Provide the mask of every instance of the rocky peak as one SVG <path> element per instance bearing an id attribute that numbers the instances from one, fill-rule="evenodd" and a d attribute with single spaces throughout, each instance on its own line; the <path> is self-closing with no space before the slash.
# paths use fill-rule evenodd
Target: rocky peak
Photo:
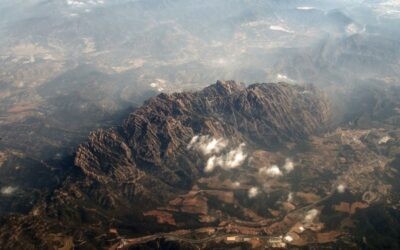
<path id="1" fill-rule="evenodd" d="M 243 87 L 238 84 L 234 81 L 233 80 L 227 81 L 218 80 L 216 83 L 216 84 L 210 86 L 211 89 L 215 89 L 217 92 L 218 93 L 222 95 L 228 95 L 238 91 L 243 90 Z"/>

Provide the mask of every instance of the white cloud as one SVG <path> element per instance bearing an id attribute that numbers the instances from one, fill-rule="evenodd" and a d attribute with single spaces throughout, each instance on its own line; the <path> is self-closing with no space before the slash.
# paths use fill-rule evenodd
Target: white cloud
<path id="1" fill-rule="evenodd" d="M 187 147 L 189 149 L 194 149 L 198 150 L 204 154 L 205 155 L 216 154 L 218 153 L 228 145 L 228 141 L 222 138 L 217 139 L 209 136 L 199 136 L 197 135 L 192 138 Z"/>
<path id="2" fill-rule="evenodd" d="M 337 187 L 337 191 L 340 193 L 344 193 L 346 189 L 346 186 L 343 184 L 339 184 Z"/>
<path id="3" fill-rule="evenodd" d="M 187 147 L 189 149 L 191 149 L 195 143 L 197 143 L 199 139 L 199 137 L 200 136 L 197 135 L 193 136 Z"/>
<path id="4" fill-rule="evenodd" d="M 217 157 L 215 156 L 211 156 L 213 157 L 210 157 L 207 161 L 205 169 L 205 172 L 212 172 L 215 168 L 217 165 L 216 161 Z"/>
<path id="5" fill-rule="evenodd" d="M 151 88 L 155 89 L 159 92 L 163 92 L 165 90 L 166 84 L 166 80 L 159 78 L 156 79 L 152 82 L 149 84 Z"/>
<path id="6" fill-rule="evenodd" d="M 233 187 L 240 187 L 241 183 L 237 181 L 233 183 Z"/>
<path id="7" fill-rule="evenodd" d="M 17 187 L 7 186 L 2 188 L 1 187 L 0 193 L 3 195 L 11 195 L 18 189 Z"/>
<path id="8" fill-rule="evenodd" d="M 80 9 L 88 13 L 89 12 L 91 12 L 91 8 L 98 6 L 104 5 L 106 1 L 102 0 L 66 0 L 66 4 L 72 8 L 79 9 Z M 76 16 L 78 15 L 73 15 Z"/>
<path id="9" fill-rule="evenodd" d="M 200 152 L 205 156 L 212 155 L 208 159 L 205 168 L 205 172 L 211 172 L 218 166 L 222 168 L 227 170 L 236 168 L 242 165 L 247 158 L 247 155 L 244 151 L 245 144 L 243 142 L 237 147 L 233 149 L 226 153 L 221 153 L 228 145 L 228 140 L 221 138 L 216 138 L 206 135 L 195 135 L 191 140 L 187 146 L 187 149 L 191 149 L 196 150 Z"/>
<path id="10" fill-rule="evenodd" d="M 248 191 L 248 196 L 249 198 L 253 198 L 257 196 L 259 192 L 258 188 L 256 187 L 251 187 Z"/>
<path id="11" fill-rule="evenodd" d="M 228 170 L 236 168 L 243 164 L 247 157 L 248 156 L 244 153 L 243 148 L 246 145 L 243 143 L 238 147 L 230 151 L 226 154 L 219 156 L 213 156 L 208 159 L 205 169 L 206 172 L 210 172 L 212 171 L 218 166 L 224 169 Z"/>
<path id="12" fill-rule="evenodd" d="M 227 144 L 225 140 L 221 138 L 219 139 L 211 138 L 213 139 L 209 140 L 201 141 L 199 147 L 202 152 L 206 155 L 213 153 L 218 153 L 227 146 Z"/>
<path id="13" fill-rule="evenodd" d="M 288 195 L 287 202 L 292 202 L 293 200 L 293 194 L 291 191 Z"/>
<path id="14" fill-rule="evenodd" d="M 289 160 L 291 159 L 286 159 L 285 163 L 283 167 L 287 173 L 289 173 L 294 170 L 294 165 L 293 161 Z"/>
<path id="15" fill-rule="evenodd" d="M 316 7 L 306 6 L 300 6 L 295 9 L 300 10 L 314 10 L 315 8 Z"/>
<path id="16" fill-rule="evenodd" d="M 274 165 L 270 167 L 263 167 L 259 169 L 259 174 L 264 176 L 275 177 L 282 176 L 283 174 L 282 172 L 277 165 Z"/>
<path id="17" fill-rule="evenodd" d="M 304 218 L 304 221 L 309 223 L 313 222 L 316 217 L 318 216 L 319 212 L 317 209 L 312 209 L 310 210 L 306 213 L 306 214 Z"/>
<path id="18" fill-rule="evenodd" d="M 293 237 L 289 235 L 286 235 L 284 238 L 285 241 L 288 242 L 292 242 L 293 241 Z"/>
<path id="19" fill-rule="evenodd" d="M 365 32 L 365 27 L 363 28 L 358 25 L 354 23 L 350 23 L 352 24 L 347 25 L 346 29 L 346 33 L 349 35 L 351 35 Z"/>
<path id="20" fill-rule="evenodd" d="M 283 32 L 288 33 L 294 33 L 294 32 L 281 26 L 277 25 L 272 25 L 268 28 L 270 28 L 270 30 Z"/>
<path id="21" fill-rule="evenodd" d="M 80 7 L 85 6 L 85 3 L 81 1 L 75 0 L 68 0 L 66 1 L 68 5 L 76 7 Z"/>
<path id="22" fill-rule="evenodd" d="M 276 79 L 278 81 L 283 81 L 289 83 L 295 83 L 296 81 L 283 74 L 277 74 Z"/>
<path id="23" fill-rule="evenodd" d="M 80 7 L 90 5 L 101 5 L 105 3 L 104 0 L 66 0 L 67 4 L 71 6 Z"/>
<path id="24" fill-rule="evenodd" d="M 247 157 L 247 156 L 243 151 L 243 149 L 245 145 L 246 144 L 242 143 L 237 148 L 232 150 L 227 154 L 224 156 L 223 157 L 223 167 L 226 168 L 230 169 L 235 168 L 239 166 L 244 162 Z"/>

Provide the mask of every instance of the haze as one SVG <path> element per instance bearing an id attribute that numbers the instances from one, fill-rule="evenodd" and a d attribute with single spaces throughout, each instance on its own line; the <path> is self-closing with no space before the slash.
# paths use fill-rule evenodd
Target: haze
<path id="1" fill-rule="evenodd" d="M 299 95 L 314 93 L 314 86 L 321 91 L 329 104 L 332 115 L 327 126 L 327 131 L 343 128 L 360 129 L 398 129 L 400 117 L 400 0 L 340 0 L 336 1 L 306 0 L 64 0 L 0 0 L 0 216 L 29 213 L 36 204 L 75 175 L 76 148 L 98 129 L 118 126 L 147 100 L 162 93 L 172 94 L 177 92 L 198 91 L 220 80 L 234 80 L 242 87 L 255 83 L 283 82 L 291 86 L 298 85 L 305 86 Z M 227 150 L 227 139 L 198 134 L 188 149 L 195 153 L 209 151 L 206 173 L 236 169 L 249 158 L 253 159 L 244 144 L 229 145 L 229 151 L 222 153 L 215 150 Z M 271 165 L 260 168 L 259 175 L 274 178 L 286 178 L 295 168 L 290 155 L 282 158 L 279 164 L 271 161 Z M 260 187 L 252 186 L 243 196 L 249 199 L 263 195 Z M 384 145 L 394 136 L 379 132 L 377 145 Z M 340 183 L 337 190 L 345 194 L 347 186 Z M 367 133 L 356 131 L 352 142 Z M 317 107 L 324 113 L 324 104 Z M 219 81 L 222 86 L 233 84 Z M 321 148 L 326 147 L 320 140 Z M 310 216 L 316 217 L 315 210 Z"/>

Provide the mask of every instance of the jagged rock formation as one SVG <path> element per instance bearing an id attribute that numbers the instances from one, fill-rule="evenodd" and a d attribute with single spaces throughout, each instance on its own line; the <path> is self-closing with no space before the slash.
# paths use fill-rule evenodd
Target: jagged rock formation
<path id="1" fill-rule="evenodd" d="M 89 136 L 89 141 L 78 148 L 75 163 L 87 176 L 103 184 L 116 184 L 125 196 L 132 200 L 144 195 L 147 201 L 151 200 L 158 201 L 168 198 L 169 193 L 174 194 L 176 188 L 186 188 L 191 182 L 202 170 L 194 159 L 199 158 L 187 151 L 186 147 L 193 136 L 199 134 L 207 134 L 217 137 L 223 136 L 228 138 L 239 139 L 258 146 L 271 147 L 279 145 L 283 141 L 289 141 L 304 138 L 322 127 L 328 119 L 328 108 L 322 97 L 317 94 L 316 90 L 283 84 L 255 84 L 245 88 L 232 81 L 219 81 L 199 92 L 189 93 L 162 94 L 147 101 L 144 106 L 132 113 L 121 127 L 96 131 Z M 161 192 L 163 197 L 156 197 Z"/>
<path id="2" fill-rule="evenodd" d="M 149 229 L 144 225 L 152 223 L 141 218 L 141 211 L 159 205 L 191 187 L 192 182 L 203 174 L 204 159 L 197 153 L 186 148 L 193 136 L 200 134 L 229 138 L 233 142 L 244 142 L 255 147 L 274 148 L 285 142 L 303 139 L 323 128 L 329 117 L 328 105 L 322 95 L 312 87 L 301 87 L 283 83 L 275 84 L 253 84 L 246 88 L 232 81 L 219 81 L 201 91 L 170 94 L 161 94 L 147 101 L 142 107 L 131 113 L 121 126 L 108 129 L 102 129 L 91 133 L 87 142 L 80 145 L 76 152 L 75 163 L 77 170 L 77 177 L 71 177 L 64 184 L 50 199 L 39 206 L 29 215 L 23 218 L 13 217 L 9 219 L 0 234 L 0 245 L 11 247 L 18 247 L 18 241 L 6 242 L 8 236 L 28 238 L 23 224 L 29 221 L 30 228 L 36 228 L 27 234 L 44 249 L 55 240 L 48 238 L 48 232 L 73 234 L 76 245 L 76 238 L 84 239 L 90 235 L 101 235 L 113 224 L 123 225 L 131 230 L 144 232 Z M 64 242 L 71 240 L 66 235 L 58 234 L 54 238 Z M 105 239 L 96 238 L 93 242 L 98 242 Z"/>

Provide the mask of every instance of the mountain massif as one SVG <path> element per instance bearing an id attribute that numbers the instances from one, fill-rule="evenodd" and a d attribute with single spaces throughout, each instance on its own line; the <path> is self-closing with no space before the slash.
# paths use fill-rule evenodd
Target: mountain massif
<path id="1" fill-rule="evenodd" d="M 0 244 L 4 249 L 216 249 L 266 249 L 278 248 L 295 249 L 305 247 L 355 249 L 399 249 L 400 189 L 399 183 L 400 133 L 398 125 L 399 110 L 398 87 L 390 86 L 386 89 L 372 87 L 361 91 L 354 90 L 342 105 L 347 107 L 342 122 L 332 122 L 332 106 L 323 93 L 312 86 L 303 86 L 284 83 L 238 84 L 233 81 L 218 81 L 217 83 L 196 92 L 163 93 L 151 98 L 127 116 L 121 125 L 92 132 L 86 141 L 78 146 L 73 156 L 60 160 L 64 176 L 47 195 L 40 199 L 28 213 L 5 216 L 1 219 Z"/>
<path id="2" fill-rule="evenodd" d="M 323 95 L 311 86 L 303 87 L 283 83 L 254 84 L 247 87 L 232 81 L 218 81 L 217 83 L 197 92 L 186 92 L 170 94 L 161 94 L 146 101 L 144 105 L 129 115 L 122 125 L 107 129 L 102 129 L 92 132 L 86 142 L 80 145 L 76 151 L 73 170 L 65 182 L 45 200 L 35 207 L 28 216 L 12 216 L 5 221 L 0 234 L 1 245 L 7 248 L 17 248 L 22 245 L 29 248 L 52 248 L 56 243 L 67 248 L 73 246 L 87 248 L 104 247 L 121 239 L 114 234 L 117 230 L 132 235 L 183 228 L 188 225 L 168 225 L 157 223 L 151 218 L 143 216 L 144 212 L 158 207 L 191 190 L 196 181 L 210 173 L 205 166 L 213 165 L 228 169 L 236 168 L 249 160 L 242 148 L 255 150 L 261 148 L 273 151 L 289 143 L 294 143 L 322 130 L 329 118 L 329 107 Z M 216 158 L 222 152 L 227 154 Z M 209 163 L 216 159 L 215 164 Z"/>

